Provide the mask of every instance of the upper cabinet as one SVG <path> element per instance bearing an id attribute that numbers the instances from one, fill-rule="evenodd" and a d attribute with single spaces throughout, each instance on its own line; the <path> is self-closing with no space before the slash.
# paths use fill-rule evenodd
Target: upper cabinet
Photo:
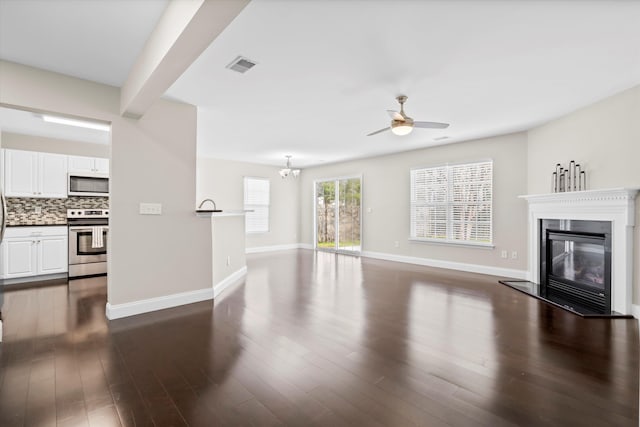
<path id="1" fill-rule="evenodd" d="M 4 151 L 4 188 L 6 197 L 30 197 L 53 198 L 67 198 L 67 155 L 34 152 L 8 149 Z"/>
<path id="2" fill-rule="evenodd" d="M 102 158 L 96 158 L 80 156 L 68 156 L 68 173 L 94 173 L 109 174 L 109 160 Z"/>

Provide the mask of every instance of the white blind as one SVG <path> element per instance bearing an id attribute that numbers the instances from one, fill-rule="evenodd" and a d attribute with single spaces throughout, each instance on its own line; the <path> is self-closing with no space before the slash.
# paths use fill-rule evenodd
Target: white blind
<path id="1" fill-rule="evenodd" d="M 244 209 L 254 211 L 252 212 L 247 212 L 245 219 L 245 227 L 246 233 L 260 233 L 269 231 L 269 189 L 270 187 L 268 179 L 258 178 L 244 177 Z"/>
<path id="2" fill-rule="evenodd" d="M 492 243 L 492 161 L 482 162 L 417 169 L 411 170 L 411 238 L 416 239 L 462 242 Z"/>

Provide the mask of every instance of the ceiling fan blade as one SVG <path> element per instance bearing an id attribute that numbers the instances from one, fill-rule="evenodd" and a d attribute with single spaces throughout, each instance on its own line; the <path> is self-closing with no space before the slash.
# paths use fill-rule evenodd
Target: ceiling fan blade
<path id="1" fill-rule="evenodd" d="M 370 136 L 378 134 L 391 129 L 391 127 L 387 127 L 382 129 L 381 129 L 368 134 L 366 135 L 369 136 Z"/>
<path id="2" fill-rule="evenodd" d="M 421 128 L 422 128 L 443 129 L 449 127 L 449 124 L 445 123 L 431 122 L 419 121 L 415 121 L 414 123 L 414 127 Z"/>
<path id="3" fill-rule="evenodd" d="M 387 112 L 392 119 L 393 120 L 395 120 L 402 121 L 406 119 L 398 112 L 393 110 L 387 110 Z"/>

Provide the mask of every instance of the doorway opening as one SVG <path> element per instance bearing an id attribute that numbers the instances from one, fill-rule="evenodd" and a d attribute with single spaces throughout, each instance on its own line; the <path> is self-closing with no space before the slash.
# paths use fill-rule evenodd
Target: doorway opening
<path id="1" fill-rule="evenodd" d="M 315 194 L 315 249 L 352 254 L 360 254 L 362 247 L 361 228 L 361 177 L 347 177 L 330 179 L 316 181 L 314 186 Z"/>

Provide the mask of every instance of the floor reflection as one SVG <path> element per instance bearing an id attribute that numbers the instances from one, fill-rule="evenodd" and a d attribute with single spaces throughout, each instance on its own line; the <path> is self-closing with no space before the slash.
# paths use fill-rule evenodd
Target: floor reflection
<path id="1" fill-rule="evenodd" d="M 496 278 L 348 256 L 302 250 L 249 255 L 249 275 L 212 302 L 204 302 L 110 322 L 105 320 L 106 286 L 103 277 L 38 288 L 9 290 L 4 295 L 5 342 L 0 345 L 0 425 L 186 425 L 221 426 L 268 425 L 464 426 L 485 425 L 637 425 L 638 401 L 638 329 L 636 320 L 583 319 L 530 298 L 498 283 Z"/>

